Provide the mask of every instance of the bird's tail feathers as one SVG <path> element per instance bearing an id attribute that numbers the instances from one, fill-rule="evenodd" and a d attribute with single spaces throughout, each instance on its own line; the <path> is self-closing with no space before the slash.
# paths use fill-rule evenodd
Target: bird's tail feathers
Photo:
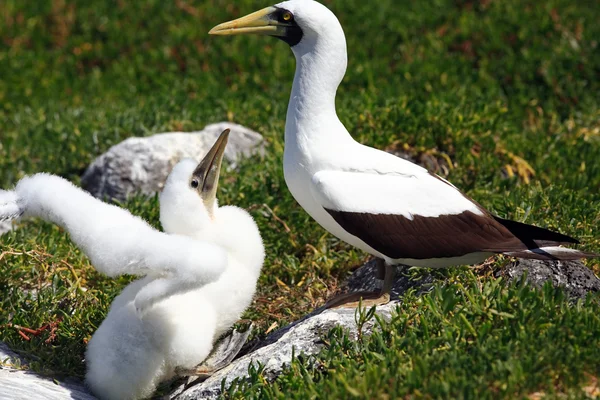
<path id="1" fill-rule="evenodd" d="M 524 243 L 533 247 L 557 246 L 559 244 L 579 244 L 578 240 L 569 236 L 543 228 L 515 221 L 501 218 L 494 216 L 495 220 L 501 224 Z"/>
<path id="2" fill-rule="evenodd" d="M 0 190 L 0 222 L 8 220 L 12 220 L 17 218 L 21 216 L 24 212 L 22 205 L 18 196 L 16 192 L 12 191 Z"/>
<path id="3" fill-rule="evenodd" d="M 527 249 L 513 249 L 501 252 L 510 256 L 529 259 L 548 260 L 576 260 L 584 258 L 589 258 L 600 257 L 599 254 L 559 246 L 563 244 L 579 244 L 578 240 L 569 236 L 543 228 L 515 221 L 494 217 L 497 221 L 510 231 L 514 236 L 518 238 Z"/>
<path id="4" fill-rule="evenodd" d="M 550 246 L 548 247 L 542 247 L 525 250 L 508 252 L 502 253 L 506 255 L 526 259 L 549 260 L 576 260 L 584 258 L 593 258 L 600 257 L 600 254 L 582 251 L 575 249 L 568 248 L 557 246 Z"/>

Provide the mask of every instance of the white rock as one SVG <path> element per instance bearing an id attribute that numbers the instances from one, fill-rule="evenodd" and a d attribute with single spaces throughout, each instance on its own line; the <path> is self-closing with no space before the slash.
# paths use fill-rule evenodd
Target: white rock
<path id="1" fill-rule="evenodd" d="M 284 366 L 289 365 L 292 359 L 292 354 L 308 356 L 318 353 L 324 346 L 321 338 L 330 330 L 336 326 L 341 326 L 347 329 L 350 336 L 355 339 L 357 335 L 357 329 L 355 319 L 355 309 L 344 308 L 333 310 L 327 310 L 319 314 L 310 316 L 291 325 L 268 337 L 260 348 L 235 361 L 227 367 L 221 370 L 202 383 L 191 387 L 182 392 L 183 388 L 173 393 L 170 398 L 180 400 L 213 399 L 218 398 L 221 393 L 221 383 L 225 378 L 225 386 L 228 387 L 235 378 L 247 379 L 248 369 L 251 363 L 257 368 L 259 363 L 264 366 L 263 373 L 267 379 L 273 379 L 281 373 Z M 398 302 L 395 301 L 377 308 L 377 313 L 386 320 L 391 319 L 391 314 Z M 372 318 L 363 328 L 363 333 L 369 333 L 373 327 L 374 320 Z"/>
<path id="2" fill-rule="evenodd" d="M 14 368 L 26 366 L 26 361 L 10 350 L 5 344 L 0 342 L 0 399 L 19 399 L 42 400 L 95 400 L 96 398 L 90 394 L 82 383 L 69 379 L 62 381 L 48 377 L 45 377 L 31 371 Z"/>
<path id="3" fill-rule="evenodd" d="M 234 163 L 239 160 L 241 156 L 248 156 L 263 149 L 263 140 L 260 134 L 240 125 L 227 122 L 221 122 L 207 126 L 201 131 L 185 133 L 181 132 L 162 133 L 147 137 L 131 137 L 112 147 L 105 153 L 97 158 L 87 169 L 82 177 L 82 187 L 96 197 L 123 200 L 128 196 L 134 193 L 139 193 L 151 195 L 161 190 L 168 175 L 174 165 L 183 158 L 192 158 L 200 160 L 213 144 L 221 132 L 227 128 L 231 130 L 225 156 L 228 161 Z"/>

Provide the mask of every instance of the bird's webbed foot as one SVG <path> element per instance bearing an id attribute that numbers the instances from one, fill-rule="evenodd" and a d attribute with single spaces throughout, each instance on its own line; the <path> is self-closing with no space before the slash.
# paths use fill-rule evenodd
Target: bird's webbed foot
<path id="1" fill-rule="evenodd" d="M 376 277 L 378 279 L 382 279 L 383 281 L 381 290 L 375 291 L 360 291 L 340 294 L 327 301 L 323 307 L 324 309 L 337 308 L 356 308 L 360 306 L 367 307 L 382 305 L 389 303 L 391 290 L 394 280 L 394 267 L 390 265 L 386 264 L 384 260 L 379 259 L 377 264 Z"/>
<path id="2" fill-rule="evenodd" d="M 206 360 L 196 367 L 191 369 L 177 368 L 176 373 L 181 376 L 194 376 L 206 379 L 218 371 L 228 366 L 239 353 L 244 345 L 252 330 L 252 323 L 245 332 L 241 332 L 234 330 L 228 335 L 221 339 L 215 346 Z"/>
<path id="3" fill-rule="evenodd" d="M 382 305 L 389 303 L 390 299 L 390 293 L 382 293 L 382 291 L 359 291 L 357 292 L 345 293 L 335 296 L 326 302 L 324 309 L 347 308 L 368 307 Z"/>

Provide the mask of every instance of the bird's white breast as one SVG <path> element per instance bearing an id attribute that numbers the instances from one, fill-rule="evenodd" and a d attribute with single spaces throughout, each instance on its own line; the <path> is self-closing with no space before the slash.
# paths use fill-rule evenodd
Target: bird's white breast
<path id="1" fill-rule="evenodd" d="M 311 188 L 314 175 L 322 170 L 332 168 L 337 165 L 336 160 L 340 154 L 344 154 L 345 140 L 342 139 L 342 143 L 333 141 L 327 143 L 325 139 L 330 138 L 326 134 L 321 142 L 309 141 L 304 137 L 299 135 L 293 135 L 292 140 L 288 141 L 289 136 L 286 129 L 286 142 L 284 154 L 284 177 L 287 185 L 294 198 L 307 213 L 325 229 L 342 240 L 369 253 L 380 257 L 384 256 L 355 236 L 348 233 L 329 215 L 320 202 L 313 194 Z"/>
<path id="2" fill-rule="evenodd" d="M 331 130 L 326 130 L 320 135 L 311 135 L 310 140 L 303 134 L 286 135 L 286 144 L 284 156 L 284 174 L 287 186 L 295 199 L 322 227 L 340 239 L 368 253 L 385 259 L 392 264 L 403 264 L 432 267 L 442 267 L 479 261 L 486 257 L 482 254 L 473 254 L 466 257 L 423 260 L 401 259 L 390 259 L 341 227 L 326 210 L 391 214 L 403 215 L 410 219 L 415 215 L 433 217 L 443 214 L 458 214 L 467 210 L 479 214 L 478 207 L 452 186 L 434 177 L 421 167 L 382 151 L 362 145 L 354 141 L 344 129 L 345 134 L 331 135 Z M 440 203 L 440 197 L 446 200 Z"/>

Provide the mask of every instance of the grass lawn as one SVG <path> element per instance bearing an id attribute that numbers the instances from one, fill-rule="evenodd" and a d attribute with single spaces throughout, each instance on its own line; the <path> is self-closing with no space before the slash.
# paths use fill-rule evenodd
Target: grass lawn
<path id="1" fill-rule="evenodd" d="M 255 302 L 245 315 L 259 326 L 259 335 L 295 320 L 322 303 L 353 269 L 369 258 L 323 231 L 293 200 L 283 181 L 282 162 L 285 115 L 295 62 L 285 43 L 265 37 L 208 37 L 207 32 L 212 26 L 271 4 L 256 0 L 151 0 L 143 1 L 57 0 L 41 1 L 3 0 L 0 9 L 0 187 L 11 187 L 21 176 L 41 171 L 54 173 L 78 183 L 83 170 L 98 155 L 125 138 L 175 130 L 197 130 L 214 121 L 232 120 L 261 132 L 268 143 L 266 155 L 245 160 L 237 172 L 221 175 L 220 202 L 246 207 L 257 220 L 266 245 L 267 257 Z M 581 239 L 586 250 L 600 252 L 600 4 L 594 1 L 552 0 L 381 0 L 376 2 L 338 0 L 324 2 L 338 15 L 348 38 L 349 68 L 337 96 L 338 115 L 357 140 L 375 147 L 403 151 L 429 161 L 437 171 L 497 215 L 554 229 Z M 600 372 L 600 305 L 597 294 L 572 305 L 562 291 L 549 288 L 539 291 L 496 279 L 489 269 L 462 267 L 437 272 L 448 284 L 423 297 L 407 296 L 393 321 L 373 335 L 352 343 L 337 329 L 324 338 L 330 346 L 312 362 L 299 359 L 276 382 L 267 382 L 257 369 L 249 383 L 232 386 L 228 395 L 233 398 L 532 398 L 581 398 L 592 394 Z M 85 344 L 104 317 L 112 299 L 132 278 L 108 279 L 98 274 L 60 228 L 30 219 L 0 238 L 0 340 L 36 360 L 31 368 L 60 375 L 83 376 Z M 158 226 L 158 200 L 137 197 L 122 205 Z M 34 328 L 49 324 L 56 327 L 26 341 L 11 324 Z M 499 269 L 510 260 L 498 257 L 491 269 Z M 588 260 L 586 265 L 599 272 L 600 260 Z"/>

